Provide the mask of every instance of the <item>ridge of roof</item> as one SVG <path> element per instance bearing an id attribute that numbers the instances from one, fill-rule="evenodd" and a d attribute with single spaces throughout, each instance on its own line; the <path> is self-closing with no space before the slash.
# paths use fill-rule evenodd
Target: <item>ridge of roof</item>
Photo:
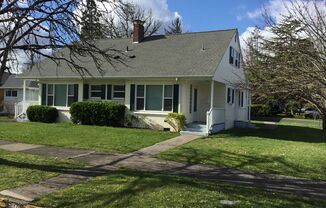
<path id="1" fill-rule="evenodd" d="M 239 29 L 235 28 L 232 28 L 228 29 L 214 30 L 202 31 L 192 32 L 188 32 L 177 34 L 160 34 L 144 37 L 144 39 L 149 38 L 153 38 L 161 36 L 171 37 L 172 36 L 181 36 L 197 34 L 211 33 L 222 32 L 232 31 L 236 31 Z M 104 38 L 93 40 L 96 41 L 100 41 L 111 40 L 109 41 L 125 40 L 132 39 L 132 37 L 124 37 L 120 38 Z"/>

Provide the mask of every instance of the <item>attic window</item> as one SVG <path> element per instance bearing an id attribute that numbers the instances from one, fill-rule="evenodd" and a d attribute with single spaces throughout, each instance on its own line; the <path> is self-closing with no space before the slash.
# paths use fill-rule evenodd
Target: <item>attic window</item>
<path id="1" fill-rule="evenodd" d="M 129 58 L 133 59 L 133 58 L 137 57 L 134 55 L 130 55 Z"/>
<path id="2" fill-rule="evenodd" d="M 120 59 L 121 57 L 117 55 L 117 56 L 112 57 L 115 59 Z"/>

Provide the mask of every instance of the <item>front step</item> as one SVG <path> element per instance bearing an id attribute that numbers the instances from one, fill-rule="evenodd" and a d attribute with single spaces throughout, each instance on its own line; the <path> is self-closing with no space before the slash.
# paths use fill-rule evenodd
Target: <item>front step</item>
<path id="1" fill-rule="evenodd" d="M 185 129 L 179 133 L 183 134 L 182 135 L 188 134 L 195 135 L 204 136 L 208 136 L 207 130 L 207 126 L 205 124 L 193 123 L 189 123 L 191 124 L 187 124 Z"/>

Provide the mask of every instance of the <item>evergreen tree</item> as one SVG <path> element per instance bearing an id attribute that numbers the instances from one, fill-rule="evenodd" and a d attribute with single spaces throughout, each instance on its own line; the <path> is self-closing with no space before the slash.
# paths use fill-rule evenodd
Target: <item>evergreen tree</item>
<path id="1" fill-rule="evenodd" d="M 102 17 L 101 13 L 98 9 L 95 0 L 87 0 L 86 7 L 82 14 L 81 29 L 81 39 L 84 40 L 93 40 L 98 39 L 105 38 L 105 26 L 100 21 Z"/>
<path id="2" fill-rule="evenodd" d="M 180 18 L 178 16 L 175 20 L 174 19 L 169 27 L 168 25 L 168 29 L 165 29 L 165 33 L 169 35 L 172 34 L 181 34 L 182 32 L 182 23 Z"/>

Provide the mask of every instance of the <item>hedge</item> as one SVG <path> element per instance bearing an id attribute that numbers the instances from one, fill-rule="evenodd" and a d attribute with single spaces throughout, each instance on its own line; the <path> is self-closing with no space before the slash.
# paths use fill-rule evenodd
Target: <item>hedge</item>
<path id="1" fill-rule="evenodd" d="M 180 132 L 183 128 L 184 129 L 186 122 L 186 118 L 184 114 L 178 113 L 169 113 L 165 120 L 165 122 L 167 122 L 176 132 Z"/>
<path id="2" fill-rule="evenodd" d="M 29 106 L 27 110 L 27 116 L 30 121 L 35 122 L 52 123 L 56 122 L 58 116 L 58 112 L 56 108 L 51 107 L 47 106 Z"/>
<path id="3" fill-rule="evenodd" d="M 271 106 L 270 105 L 256 104 L 251 106 L 251 116 L 254 117 L 273 116 L 271 115 L 273 115 Z"/>
<path id="4" fill-rule="evenodd" d="M 71 119 L 73 123 L 78 124 L 87 125 L 110 126 L 119 127 L 124 125 L 124 121 L 126 108 L 124 105 L 118 104 L 111 102 L 104 102 L 88 101 L 83 102 L 76 102 L 71 105 L 70 109 Z"/>

